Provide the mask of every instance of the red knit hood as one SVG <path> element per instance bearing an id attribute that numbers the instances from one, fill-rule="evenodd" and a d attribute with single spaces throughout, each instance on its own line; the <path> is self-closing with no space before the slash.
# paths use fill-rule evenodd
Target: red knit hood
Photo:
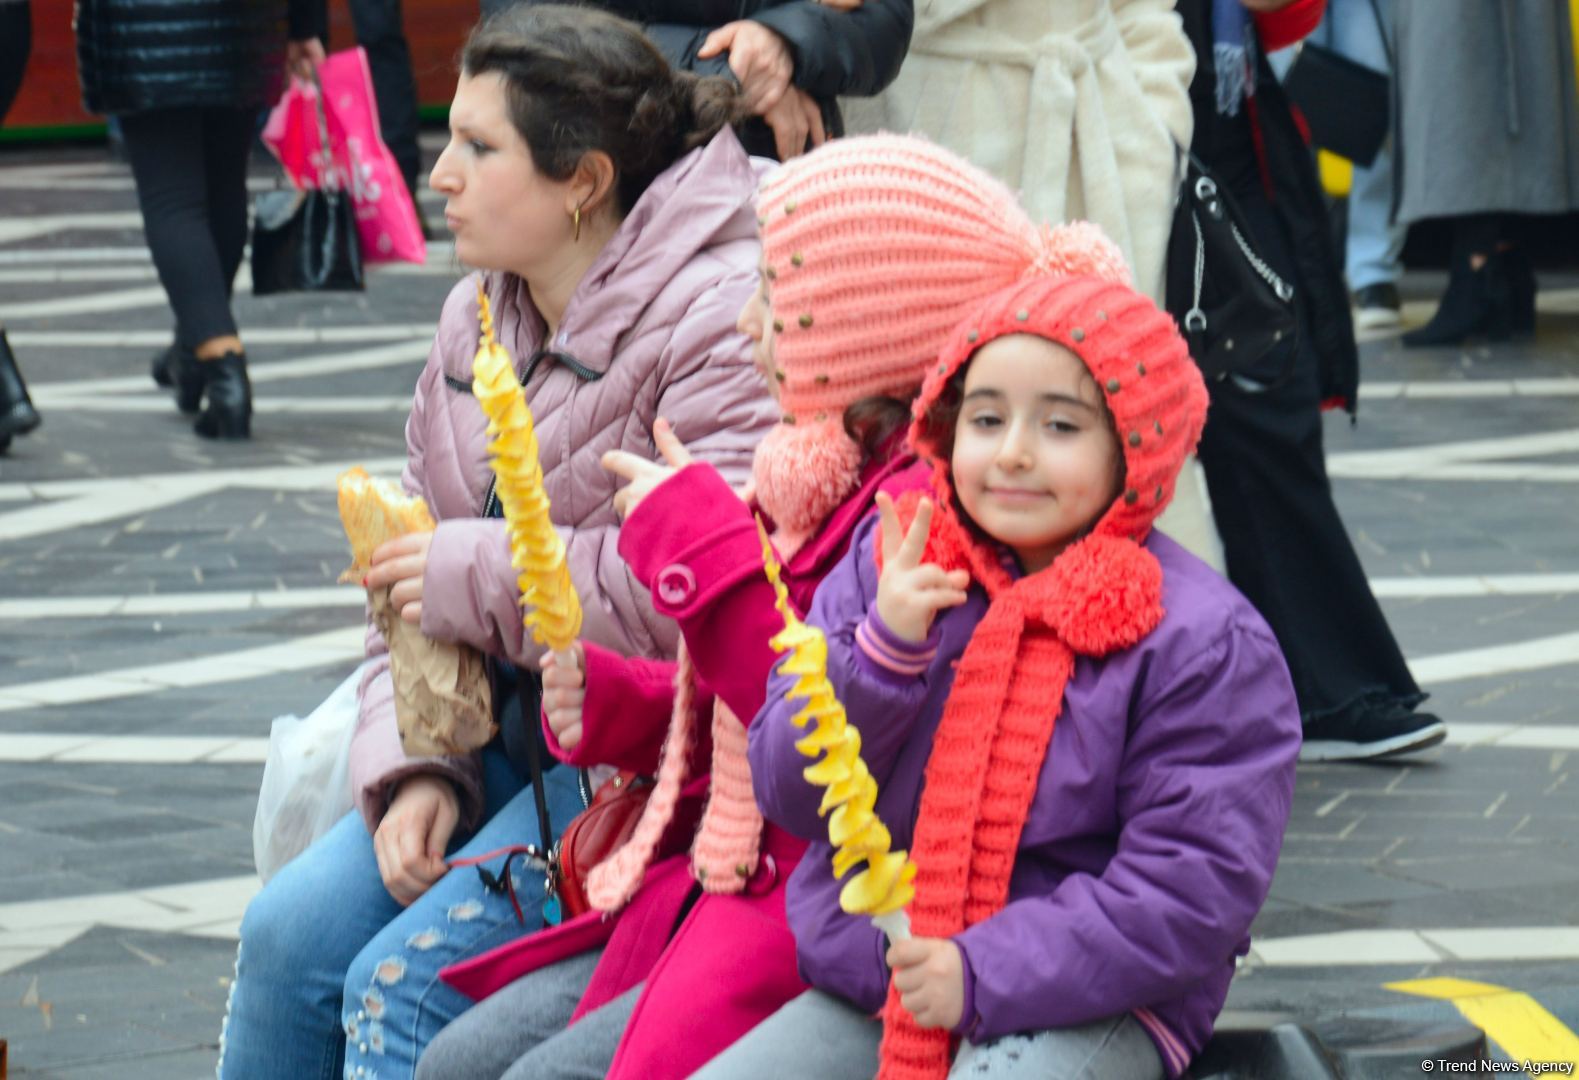
<path id="1" fill-rule="evenodd" d="M 1175 481 L 1188 455 L 1194 451 L 1204 425 L 1207 401 L 1205 385 L 1172 318 L 1128 285 L 1127 274 L 1117 278 L 1103 259 L 1092 259 L 1086 272 L 1022 282 L 996 293 L 958 327 L 927 376 L 913 409 L 912 444 L 935 468 L 940 496 L 951 495 L 949 463 L 941 452 L 951 433 L 938 430 L 928 419 L 947 387 L 980 348 L 999 337 L 1019 333 L 1040 336 L 1067 348 L 1082 360 L 1100 388 L 1115 426 L 1126 467 L 1125 488 L 1091 533 L 1141 541 L 1172 497 Z"/>
<path id="2" fill-rule="evenodd" d="M 1069 349 L 1085 363 L 1104 396 L 1124 456 L 1125 480 L 1121 493 L 1084 538 L 1069 546 L 1049 570 L 1078 588 L 1078 609 L 1092 616 L 1089 603 L 1129 593 L 1143 609 L 1160 605 L 1160 574 L 1138 546 L 1173 496 L 1176 479 L 1200 438 L 1208 399 L 1203 380 L 1171 318 L 1131 287 L 1118 250 L 1091 225 L 1064 226 L 1071 239 L 1078 239 L 1065 276 L 1027 280 L 993 295 L 956 330 L 928 375 L 915 405 L 910 440 L 921 456 L 931 463 L 940 517 L 957 528 L 935 527 L 928 557 L 942 565 L 964 565 L 994 595 L 1012 583 L 991 545 L 971 541 L 958 550 L 960 538 L 976 536 L 961 519 L 945 448 L 951 440 L 952 410 L 937 410 L 940 399 L 977 350 L 996 338 L 1021 332 L 1043 337 Z M 1133 643 L 1155 624 L 1118 626 L 1112 612 L 1095 620 L 1104 630 L 1053 620 L 1071 645 L 1089 644 L 1097 654 Z M 1133 594 L 1140 579 L 1154 580 L 1143 598 Z M 1062 595 L 1069 600 L 1067 588 L 1037 591 Z"/>

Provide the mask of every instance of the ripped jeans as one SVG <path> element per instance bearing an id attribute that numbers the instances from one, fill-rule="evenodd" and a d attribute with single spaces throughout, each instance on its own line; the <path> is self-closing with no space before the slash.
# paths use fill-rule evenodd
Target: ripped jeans
<path id="1" fill-rule="evenodd" d="M 474 866 L 455 868 L 408 908 L 400 908 L 383 887 L 369 835 L 359 813 L 355 810 L 286 867 L 249 904 L 242 925 L 235 980 L 221 1044 L 219 1080 L 257 1080 L 269 1077 L 333 1080 L 410 1080 L 425 1044 L 473 1002 L 437 979 L 440 968 L 473 956 L 542 927 L 542 874 L 518 859 L 510 864 L 525 925 L 518 921 L 509 896 L 485 889 Z M 481 854 L 506 845 L 537 841 L 539 831 L 531 789 L 514 780 L 515 793 L 451 857 Z M 575 768 L 561 767 L 549 771 L 544 782 L 553 828 L 561 829 L 582 809 Z M 502 757 L 485 753 L 491 812 L 514 775 Z M 498 871 L 502 858 L 488 862 L 488 870 Z"/>

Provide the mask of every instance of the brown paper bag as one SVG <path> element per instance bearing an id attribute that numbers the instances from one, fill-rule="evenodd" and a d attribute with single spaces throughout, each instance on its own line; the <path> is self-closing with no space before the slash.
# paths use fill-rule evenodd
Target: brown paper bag
<path id="1" fill-rule="evenodd" d="M 469 646 L 439 642 L 424 637 L 418 627 L 402 620 L 390 604 L 388 587 L 368 592 L 372 618 L 388 644 L 398 727 L 405 752 L 411 756 L 453 755 L 477 750 L 491 740 L 498 729 L 492 718 L 491 690 L 481 654 Z M 407 494 L 391 481 L 371 478 L 360 466 L 341 474 L 338 483 L 338 506 L 352 549 L 352 565 L 339 578 L 343 582 L 365 579 L 372 552 L 384 542 L 409 533 L 433 529 L 436 525 L 423 499 Z"/>
<path id="2" fill-rule="evenodd" d="M 373 619 L 388 644 L 398 726 L 404 751 L 412 757 L 462 754 L 480 749 L 494 737 L 498 728 L 493 719 L 490 687 L 482 656 L 469 646 L 439 642 L 425 637 L 417 626 L 402 620 L 391 606 L 388 588 L 368 591 Z"/>

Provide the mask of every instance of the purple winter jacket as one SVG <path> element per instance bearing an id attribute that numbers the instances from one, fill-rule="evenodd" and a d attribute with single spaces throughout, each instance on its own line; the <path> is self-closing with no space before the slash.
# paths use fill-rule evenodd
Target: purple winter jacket
<path id="1" fill-rule="evenodd" d="M 1253 919 L 1269 889 L 1290 809 L 1300 731 L 1299 713 L 1284 660 L 1265 622 L 1230 584 L 1166 537 L 1154 531 L 1146 543 L 1164 571 L 1162 623 L 1136 646 L 1100 660 L 1078 656 L 1022 835 L 1005 908 L 956 936 L 966 966 L 966 1013 L 956 1031 L 977 1044 L 1011 1033 L 1073 1026 L 1131 1012 L 1150 1034 L 1170 1077 L 1180 1075 L 1211 1034 Z M 966 604 L 940 614 L 926 648 L 938 648 L 923 676 L 904 676 L 873 661 L 855 642 L 856 629 L 876 613 L 875 517 L 863 526 L 844 561 L 822 581 L 807 620 L 828 633 L 828 675 L 862 737 L 862 754 L 880 788 L 876 809 L 899 849 L 911 846 L 928 754 L 952 684 L 952 671 L 989 604 L 982 588 L 973 585 Z M 816 815 L 821 793 L 801 776 L 809 761 L 792 747 L 802 732 L 788 721 L 797 707 L 783 699 L 793 679 L 774 672 L 764 708 L 750 727 L 750 759 L 758 801 L 768 819 L 813 842 L 788 884 L 787 911 L 804 980 L 874 1013 L 883 1005 L 889 980 L 883 935 L 868 920 L 841 912 L 824 820 Z"/>
<path id="2" fill-rule="evenodd" d="M 759 168 L 727 128 L 654 179 L 573 293 L 552 346 L 559 355 L 538 362 L 524 388 L 534 417 L 545 484 L 584 611 L 583 638 L 626 655 L 672 657 L 679 637 L 674 622 L 653 612 L 650 591 L 632 576 L 617 551 L 619 524 L 611 498 L 624 481 L 600 467 L 602 453 L 618 448 L 657 459 L 651 432 L 655 418 L 665 416 L 696 459 L 711 464 L 735 487 L 749 479 L 753 449 L 777 418 L 777 410 L 752 362 L 750 341 L 736 329 L 737 314 L 755 291 L 760 247 L 754 207 Z M 474 278 L 467 276 L 448 296 L 407 424 L 406 490 L 424 496 L 437 521 L 424 578 L 421 630 L 432 639 L 467 643 L 490 655 L 535 668 L 542 649 L 524 634 L 504 520 L 481 518 L 492 476 L 485 445 L 486 419 L 469 388 L 479 333 Z M 359 724 L 351 749 L 351 788 L 370 831 L 378 826 L 397 782 L 418 772 L 448 777 L 460 794 L 463 822 L 474 823 L 483 805 L 478 757 L 407 758 L 398 739 L 385 642 L 369 623 L 366 651 L 373 662 L 361 683 Z M 519 277 L 491 272 L 484 277 L 498 336 L 523 375 L 546 329 Z"/>

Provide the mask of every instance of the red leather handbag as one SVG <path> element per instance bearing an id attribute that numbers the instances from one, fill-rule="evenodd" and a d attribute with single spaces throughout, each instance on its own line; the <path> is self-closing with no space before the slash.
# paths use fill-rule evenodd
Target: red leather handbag
<path id="1" fill-rule="evenodd" d="M 563 918 L 572 918 L 592 908 L 586 892 L 586 879 L 594 867 L 617 851 L 633 834 L 654 788 L 653 779 L 631 771 L 620 771 L 601 785 L 586 808 L 564 830 L 559 839 L 552 862 L 550 889 L 557 893 Z"/>

